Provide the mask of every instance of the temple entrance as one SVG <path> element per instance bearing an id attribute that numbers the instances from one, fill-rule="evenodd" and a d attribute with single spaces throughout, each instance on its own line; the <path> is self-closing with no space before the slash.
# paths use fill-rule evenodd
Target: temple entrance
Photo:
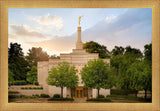
<path id="1" fill-rule="evenodd" d="M 89 97 L 88 96 L 88 88 L 80 87 L 76 87 L 78 88 L 72 88 L 71 91 L 71 96 L 77 98 Z"/>
<path id="2" fill-rule="evenodd" d="M 80 87 L 75 89 L 76 91 L 75 97 L 80 98 L 82 98 L 84 96 L 83 93 L 83 89 L 84 88 Z"/>

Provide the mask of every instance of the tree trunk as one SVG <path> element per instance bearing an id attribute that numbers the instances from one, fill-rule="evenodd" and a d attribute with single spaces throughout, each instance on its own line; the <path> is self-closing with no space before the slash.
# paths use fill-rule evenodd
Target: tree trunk
<path id="1" fill-rule="evenodd" d="M 61 98 L 63 98 L 63 87 L 61 87 Z"/>
<path id="2" fill-rule="evenodd" d="M 97 89 L 98 91 L 98 97 L 96 98 L 99 98 L 99 89 Z"/>
<path id="3" fill-rule="evenodd" d="M 145 88 L 145 99 L 147 99 L 147 90 Z"/>

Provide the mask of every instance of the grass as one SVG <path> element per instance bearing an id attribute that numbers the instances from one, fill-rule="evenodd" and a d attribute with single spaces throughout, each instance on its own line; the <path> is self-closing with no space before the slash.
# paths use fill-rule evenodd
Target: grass
<path id="1" fill-rule="evenodd" d="M 132 96 L 124 95 L 109 95 L 105 98 L 111 99 L 120 100 L 132 100 L 146 102 L 151 102 L 151 98 L 147 98 L 146 100 L 143 98 L 136 97 Z"/>

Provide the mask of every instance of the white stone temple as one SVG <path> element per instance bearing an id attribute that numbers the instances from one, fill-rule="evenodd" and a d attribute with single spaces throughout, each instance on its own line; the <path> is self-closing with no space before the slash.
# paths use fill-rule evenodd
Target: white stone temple
<path id="1" fill-rule="evenodd" d="M 97 89 L 87 88 L 89 87 L 84 87 L 84 85 L 82 82 L 81 76 L 80 72 L 84 65 L 88 63 L 88 61 L 94 59 L 98 59 L 99 57 L 98 53 L 87 53 L 86 50 L 83 49 L 83 43 L 81 39 L 81 26 L 79 25 L 77 29 L 77 34 L 78 36 L 76 44 L 76 49 L 72 49 L 72 52 L 67 54 L 63 53 L 60 54 L 60 59 L 49 59 L 49 61 L 42 61 L 38 62 L 37 66 L 38 74 L 38 79 L 39 85 L 43 86 L 43 93 L 48 94 L 52 97 L 55 94 L 61 94 L 61 88 L 59 87 L 49 85 L 46 83 L 46 79 L 48 76 L 48 71 L 54 66 L 58 65 L 59 62 L 65 61 L 70 63 L 70 65 L 74 65 L 78 71 L 77 74 L 79 78 L 79 82 L 77 87 L 75 88 L 71 88 L 65 87 L 63 90 L 63 97 L 71 97 L 78 98 L 89 97 L 96 98 L 98 93 Z M 110 95 L 110 89 L 100 89 L 100 91 L 99 93 L 105 96 L 108 95 Z M 105 62 L 110 63 L 110 59 L 104 59 Z"/>

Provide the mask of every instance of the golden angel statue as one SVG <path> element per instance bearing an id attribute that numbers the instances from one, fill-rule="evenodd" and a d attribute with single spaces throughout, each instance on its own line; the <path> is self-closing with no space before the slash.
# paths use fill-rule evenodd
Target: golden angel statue
<path id="1" fill-rule="evenodd" d="M 79 18 L 79 24 L 80 26 L 81 17 L 80 15 Z"/>

